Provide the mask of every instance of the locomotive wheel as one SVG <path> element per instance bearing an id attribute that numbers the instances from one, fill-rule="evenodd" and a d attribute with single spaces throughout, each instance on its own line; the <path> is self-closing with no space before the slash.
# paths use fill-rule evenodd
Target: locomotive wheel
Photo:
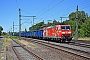
<path id="1" fill-rule="evenodd" d="M 65 43 L 65 39 L 64 40 L 63 38 L 62 43 Z"/>
<path id="2" fill-rule="evenodd" d="M 58 38 L 58 42 L 62 43 L 61 42 L 61 39 Z"/>

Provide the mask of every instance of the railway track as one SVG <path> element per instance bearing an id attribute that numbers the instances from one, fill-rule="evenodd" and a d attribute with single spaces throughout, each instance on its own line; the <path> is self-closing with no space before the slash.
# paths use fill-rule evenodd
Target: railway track
<path id="1" fill-rule="evenodd" d="M 45 46 L 51 47 L 51 48 L 58 49 L 58 50 L 64 51 L 64 52 L 70 53 L 70 54 L 74 54 L 75 56 L 80 56 L 80 57 L 83 57 L 84 59 L 90 60 L 90 51 L 89 51 L 90 49 L 89 48 L 84 48 L 84 50 L 82 50 L 82 48 L 78 47 L 79 49 L 75 48 L 76 46 L 73 46 L 73 45 L 71 47 L 65 46 L 69 44 L 63 44 L 63 43 L 61 43 L 59 44 L 59 43 L 56 44 L 56 43 L 54 44 L 53 42 L 43 41 L 37 39 L 29 40 L 28 41 L 35 42 L 35 43 L 41 44 L 41 45 L 45 45 Z M 88 50 L 88 51 L 85 51 L 85 50 Z M 81 49 L 81 50 L 80 49 Z"/>
<path id="2" fill-rule="evenodd" d="M 81 47 L 90 48 L 90 44 L 83 43 L 77 42 L 71 42 L 67 44 L 71 45 L 80 46 Z"/>
<path id="3" fill-rule="evenodd" d="M 12 39 L 11 40 L 12 48 L 16 55 L 18 59 L 19 60 L 43 60 L 43 59 L 32 52 L 26 48 L 25 49 L 24 45 L 22 45 L 16 41 Z"/>

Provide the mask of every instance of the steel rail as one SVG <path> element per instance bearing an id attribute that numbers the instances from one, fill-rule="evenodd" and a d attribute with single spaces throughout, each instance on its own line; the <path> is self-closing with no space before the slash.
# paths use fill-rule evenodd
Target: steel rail
<path id="1" fill-rule="evenodd" d="M 62 47 L 62 48 L 70 49 L 75 51 L 83 52 L 88 54 L 90 54 L 90 53 L 88 53 L 80 50 L 73 49 L 68 47 L 60 46 L 60 45 L 55 45 L 55 44 L 52 44 L 47 42 L 42 42 L 42 41 L 32 40 L 32 42 L 35 42 L 35 43 L 41 44 L 53 48 L 63 51 L 85 58 L 85 59 L 90 59 L 90 57 L 85 56 L 71 52 L 62 49 L 64 49 L 57 48 L 53 46 Z M 52 47 L 51 45 L 53 45 Z M 47 45 L 47 44 L 49 44 Z M 30 40 L 31 41 L 31 40 Z"/>
<path id="2" fill-rule="evenodd" d="M 70 45 L 80 46 L 81 47 L 90 48 L 90 47 L 89 43 L 87 46 L 87 44 L 83 44 L 74 42 L 68 43 Z"/>
<path id="3" fill-rule="evenodd" d="M 43 60 L 43 59 L 32 52 L 28 49 L 23 46 L 16 41 L 12 39 L 12 40 L 21 46 L 22 48 L 35 57 L 39 60 Z"/>
<path id="4" fill-rule="evenodd" d="M 15 47 L 12 46 L 12 48 L 19 60 L 23 60 L 21 56 L 19 54 L 15 48 Z"/>

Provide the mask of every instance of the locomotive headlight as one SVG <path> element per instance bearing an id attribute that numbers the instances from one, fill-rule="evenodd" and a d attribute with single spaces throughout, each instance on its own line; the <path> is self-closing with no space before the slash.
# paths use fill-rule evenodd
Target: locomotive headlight
<path id="1" fill-rule="evenodd" d="M 59 32 L 61 32 L 60 30 Z"/>
<path id="2" fill-rule="evenodd" d="M 71 34 L 71 32 L 67 32 L 70 34 Z"/>
<path id="3" fill-rule="evenodd" d="M 62 34 L 65 34 L 65 32 L 62 32 Z"/>

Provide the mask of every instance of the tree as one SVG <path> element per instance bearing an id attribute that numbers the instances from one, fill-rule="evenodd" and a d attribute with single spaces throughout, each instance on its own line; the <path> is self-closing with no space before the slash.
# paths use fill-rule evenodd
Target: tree
<path id="1" fill-rule="evenodd" d="M 90 15 L 89 17 L 87 12 L 86 14 L 84 11 L 78 11 L 78 31 L 79 37 L 90 37 Z M 76 25 L 76 12 L 72 12 L 69 16 L 69 20 L 63 22 L 70 24 L 72 26 L 72 30 L 73 36 L 75 35 Z"/>
<path id="2" fill-rule="evenodd" d="M 1 25 L 0 28 L 0 36 L 1 34 L 3 29 Z"/>
<path id="3" fill-rule="evenodd" d="M 78 11 L 78 19 L 81 24 L 81 22 L 85 22 L 85 21 L 87 17 L 87 13 L 86 13 L 83 11 Z M 76 12 L 72 12 L 69 16 L 69 20 L 76 20 Z"/>
<path id="4" fill-rule="evenodd" d="M 72 12 L 69 16 L 69 20 L 75 20 L 76 16 L 76 12 Z"/>
<path id="5" fill-rule="evenodd" d="M 58 22 L 57 22 L 54 18 L 53 24 L 52 22 L 53 27 L 55 25 L 60 23 Z"/>
<path id="6" fill-rule="evenodd" d="M 6 32 L 2 32 L 2 35 L 6 35 L 7 33 Z"/>
<path id="7" fill-rule="evenodd" d="M 42 29 L 42 26 L 44 26 L 44 22 L 39 22 L 41 23 L 37 23 L 37 24 L 30 27 L 29 26 L 29 31 L 37 30 Z"/>
<path id="8" fill-rule="evenodd" d="M 90 37 L 90 18 L 89 18 L 85 21 L 84 26 L 83 28 L 85 32 L 85 36 Z"/>

